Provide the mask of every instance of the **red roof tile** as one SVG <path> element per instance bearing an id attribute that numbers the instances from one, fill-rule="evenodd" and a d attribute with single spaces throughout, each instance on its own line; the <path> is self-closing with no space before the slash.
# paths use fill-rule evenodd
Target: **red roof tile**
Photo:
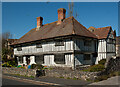
<path id="1" fill-rule="evenodd" d="M 102 39 L 107 38 L 108 35 L 110 31 L 111 28 L 112 30 L 111 26 L 109 26 L 107 27 L 97 28 L 93 27 L 89 27 L 88 30 L 89 30 L 99 38 L 97 39 Z"/>

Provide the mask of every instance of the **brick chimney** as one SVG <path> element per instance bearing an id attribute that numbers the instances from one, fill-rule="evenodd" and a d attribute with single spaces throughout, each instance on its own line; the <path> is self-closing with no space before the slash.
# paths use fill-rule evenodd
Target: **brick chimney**
<path id="1" fill-rule="evenodd" d="M 42 25 L 43 19 L 42 17 L 37 17 L 37 26 L 38 30 L 41 26 L 42 27 L 43 23 Z"/>
<path id="2" fill-rule="evenodd" d="M 61 22 L 65 19 L 65 15 L 66 11 L 64 8 L 59 8 L 58 11 L 58 23 L 56 24 L 61 24 Z"/>

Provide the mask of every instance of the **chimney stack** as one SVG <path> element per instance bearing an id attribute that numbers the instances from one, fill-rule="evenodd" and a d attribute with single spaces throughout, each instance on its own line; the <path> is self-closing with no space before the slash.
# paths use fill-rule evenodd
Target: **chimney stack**
<path id="1" fill-rule="evenodd" d="M 37 28 L 38 28 L 42 27 L 43 23 L 42 25 L 43 19 L 42 17 L 37 17 Z"/>
<path id="2" fill-rule="evenodd" d="M 61 22 L 65 19 L 65 15 L 66 11 L 64 8 L 59 8 L 58 11 L 58 23 L 56 24 L 61 24 Z"/>

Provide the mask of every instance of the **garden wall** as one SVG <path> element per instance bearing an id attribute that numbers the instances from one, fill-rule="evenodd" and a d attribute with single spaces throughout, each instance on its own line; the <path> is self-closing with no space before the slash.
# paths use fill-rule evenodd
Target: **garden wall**
<path id="1" fill-rule="evenodd" d="M 49 70 L 50 69 L 46 70 L 45 71 L 45 75 L 48 76 L 53 77 L 64 78 L 69 79 L 67 78 L 71 79 L 69 78 L 73 79 L 77 79 L 88 80 L 86 79 L 94 80 L 95 78 L 96 77 L 97 77 L 98 72 L 85 72 L 78 70 L 63 70 L 55 69 Z"/>
<path id="2" fill-rule="evenodd" d="M 102 73 L 101 71 L 100 75 L 104 74 L 102 75 L 106 74 L 107 75 L 111 73 L 112 72 L 120 72 L 120 57 L 115 57 L 117 58 L 109 58 L 111 59 L 107 60 L 106 64 L 106 68 Z"/>
<path id="3" fill-rule="evenodd" d="M 21 68 L 9 67 L 2 67 L 2 72 L 6 74 L 17 74 L 25 76 L 34 76 L 34 78 L 36 74 L 36 70 L 34 69 L 25 69 Z"/>
<path id="4" fill-rule="evenodd" d="M 73 71 L 74 70 L 66 70 L 68 69 L 65 70 L 59 69 L 55 68 L 57 69 L 53 69 L 49 70 L 51 69 L 46 69 L 45 72 L 45 76 L 53 77 L 64 78 L 69 79 L 67 78 L 71 79 L 69 78 L 77 79 L 81 79 L 85 80 L 89 79 L 94 80 L 97 75 L 98 72 L 85 72 L 77 70 Z M 12 68 L 4 67 L 2 69 L 3 73 L 8 74 L 17 74 L 22 75 L 26 76 L 24 75 L 29 76 L 34 76 L 35 78 L 36 74 L 35 72 L 37 71 L 34 69 L 26 69 L 18 68 L 10 67 Z"/>

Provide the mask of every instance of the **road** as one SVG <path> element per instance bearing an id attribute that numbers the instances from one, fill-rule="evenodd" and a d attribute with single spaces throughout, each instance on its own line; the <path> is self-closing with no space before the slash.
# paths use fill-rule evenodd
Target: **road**
<path id="1" fill-rule="evenodd" d="M 22 87 L 20 86 L 25 87 L 23 86 L 27 87 L 25 86 L 34 87 L 39 87 L 37 86 L 42 87 L 97 87 L 95 86 L 99 87 L 97 86 L 104 87 L 119 87 L 120 83 L 119 84 L 120 78 L 120 76 L 117 76 L 109 78 L 109 79 L 98 82 L 93 83 L 89 84 L 86 84 L 85 86 L 85 82 L 84 85 L 78 85 L 81 84 L 83 84 L 83 82 L 79 81 L 79 82 L 76 81 L 78 80 L 75 80 L 77 83 L 80 83 L 75 85 L 76 84 L 73 84 L 73 83 L 75 83 L 74 81 L 67 80 L 65 80 L 69 82 L 67 83 L 65 81 L 63 78 L 60 82 L 60 78 L 58 81 L 53 80 L 54 79 L 48 78 L 42 79 L 42 81 L 26 79 L 22 78 L 18 78 L 10 76 L 7 76 L 3 75 L 2 78 L 2 83 L 3 87 L 5 86 L 6 87 L 6 86 L 9 87 L 9 86 L 16 87 L 17 86 L 18 87 Z M 64 82 L 64 85 L 61 85 L 60 83 L 63 83 Z M 54 83 L 50 83 L 51 80 L 51 82 L 54 81 Z M 49 80 L 49 82 L 46 81 Z M 59 84 L 57 83 L 58 82 L 59 82 Z M 65 82 L 66 84 L 65 86 Z M 72 83 L 72 84 L 72 85 L 70 85 L 71 84 Z M 67 84 L 69 84 L 68 86 Z"/>
<path id="2" fill-rule="evenodd" d="M 17 87 L 22 87 L 20 86 L 25 87 L 23 86 L 27 87 L 25 86 L 34 87 L 53 87 L 56 85 L 51 85 L 50 83 L 50 85 L 47 83 L 40 82 L 31 80 L 23 79 L 16 78 L 5 76 L 3 76 L 2 79 L 2 87 L 10 87 L 8 86 Z"/>

